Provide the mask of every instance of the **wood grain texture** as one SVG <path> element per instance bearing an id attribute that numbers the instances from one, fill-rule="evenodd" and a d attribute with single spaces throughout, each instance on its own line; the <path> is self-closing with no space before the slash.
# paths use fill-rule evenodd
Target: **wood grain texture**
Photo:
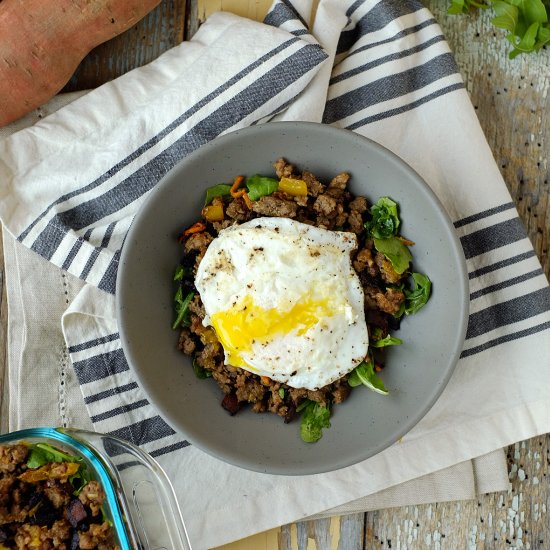
<path id="1" fill-rule="evenodd" d="M 164 52 L 183 41 L 185 34 L 187 0 L 164 0 L 136 25 L 124 33 L 102 44 L 91 51 L 82 62 L 73 76 L 62 91 L 67 92 L 94 88 L 123 74 L 134 68 L 139 67 L 155 59 Z"/>
<path id="2" fill-rule="evenodd" d="M 550 81 L 550 50 L 544 50 L 537 55 L 523 56 L 512 61 L 507 58 L 508 46 L 501 31 L 495 31 L 490 23 L 491 14 L 487 12 L 460 17 L 447 15 L 448 0 L 429 0 L 426 4 L 439 22 L 453 52 L 488 142 L 547 276 L 550 274 L 549 241 L 550 192 L 549 185 L 550 114 L 548 92 Z M 339 522 L 338 548 L 342 550 L 383 548 L 418 549 L 453 549 L 550 548 L 550 522 L 547 516 L 550 496 L 550 481 L 548 473 L 550 434 L 511 446 L 508 451 L 511 490 L 505 493 L 480 496 L 478 501 L 411 506 L 332 519 Z M 303 522 L 282 527 L 279 539 L 279 550 L 330 550 L 336 541 L 328 535 L 326 520 L 313 522 Z M 223 8 L 223 0 L 198 0 L 199 21 L 216 7 Z M 238 542 L 223 549 L 242 550 Z"/>
<path id="3" fill-rule="evenodd" d="M 550 52 L 547 48 L 538 55 L 524 56 L 512 61 L 507 58 L 508 46 L 500 31 L 495 31 L 490 24 L 491 13 L 481 13 L 463 17 L 446 15 L 448 2 L 444 0 L 429 0 L 428 6 L 440 24 L 454 54 L 487 140 L 547 276 L 550 272 L 550 260 L 548 256 L 550 203 L 549 174 L 550 121 L 548 90 L 550 82 Z M 485 549 L 520 548 L 543 549 L 550 548 L 550 523 L 547 513 L 550 497 L 549 451 L 550 434 L 519 443 L 507 449 L 511 489 L 506 493 L 485 495 L 474 501 L 407 507 L 368 513 L 366 517 L 366 533 L 365 548 L 438 549 Z"/>
<path id="4" fill-rule="evenodd" d="M 550 435 L 515 444 L 507 450 L 511 487 L 509 492 L 482 496 L 476 501 L 403 507 L 312 522 L 301 522 L 263 533 L 223 548 L 227 550 L 296 550 L 427 549 L 455 549 L 550 548 L 550 522 L 547 511 L 550 504 Z M 455 56 L 491 149 L 546 273 L 550 274 L 548 215 L 550 214 L 549 167 L 550 130 L 548 89 L 550 84 L 550 53 L 548 49 L 537 55 L 508 60 L 506 43 L 499 31 L 492 31 L 489 12 L 459 17 L 446 15 L 448 0 L 428 0 L 427 4 L 441 25 Z M 195 32 L 205 15 L 215 9 L 231 7 L 259 19 L 270 1 L 260 0 L 189 0 L 186 7 L 186 0 L 164 0 L 158 8 L 131 30 L 94 50 L 83 62 L 65 90 L 92 88 L 150 60 Z M 0 272 L 1 301 L 0 362 L 5 354 L 6 308 L 4 282 Z"/>
<path id="5" fill-rule="evenodd" d="M 455 57 L 488 142 L 547 276 L 550 274 L 550 260 L 548 256 L 549 234 L 546 215 L 550 213 L 549 171 L 550 167 L 548 160 L 550 147 L 550 99 L 548 92 L 550 85 L 550 48 L 543 49 L 538 55 L 521 56 L 513 61 L 507 58 L 509 47 L 502 31 L 494 29 L 490 23 L 492 13 L 484 12 L 462 17 L 446 15 L 446 8 L 449 3 L 445 0 L 430 0 L 429 6 L 440 24 Z"/>

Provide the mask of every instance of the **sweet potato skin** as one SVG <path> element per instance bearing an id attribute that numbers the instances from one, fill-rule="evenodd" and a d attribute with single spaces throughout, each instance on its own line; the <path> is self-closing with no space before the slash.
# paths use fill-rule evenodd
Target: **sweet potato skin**
<path id="1" fill-rule="evenodd" d="M 161 0 L 1 0 L 0 8 L 0 128 L 43 104 L 62 89 L 86 54 L 96 46 L 123 32 L 135 24 L 157 5 Z"/>

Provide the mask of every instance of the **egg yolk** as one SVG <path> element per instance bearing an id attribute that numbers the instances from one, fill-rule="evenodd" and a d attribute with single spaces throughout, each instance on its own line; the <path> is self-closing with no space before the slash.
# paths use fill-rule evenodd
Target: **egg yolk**
<path id="1" fill-rule="evenodd" d="M 284 311 L 276 308 L 265 309 L 255 304 L 251 296 L 247 296 L 231 309 L 215 313 L 211 318 L 211 323 L 226 352 L 229 364 L 238 367 L 244 367 L 250 370 L 256 370 L 243 359 L 242 353 L 252 351 L 253 344 L 267 343 L 279 335 L 295 332 L 299 336 L 304 334 L 321 320 L 335 315 L 340 308 L 335 308 L 333 301 L 330 306 L 328 299 L 318 300 L 313 300 L 307 297 L 294 304 L 290 310 Z"/>

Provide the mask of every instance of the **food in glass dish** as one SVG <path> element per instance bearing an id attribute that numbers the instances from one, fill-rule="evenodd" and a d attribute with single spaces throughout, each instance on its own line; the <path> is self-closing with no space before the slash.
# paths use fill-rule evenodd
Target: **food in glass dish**
<path id="1" fill-rule="evenodd" d="M 0 549 L 23 548 L 47 550 L 55 548 L 78 549 L 120 550 L 111 522 L 106 515 L 104 507 L 105 493 L 100 483 L 92 478 L 87 465 L 82 457 L 70 454 L 47 443 L 29 443 L 22 442 L 15 444 L 0 444 Z"/>
<path id="2" fill-rule="evenodd" d="M 428 301 L 432 284 L 427 276 L 413 271 L 410 248 L 414 243 L 399 234 L 400 221 L 397 203 L 387 196 L 370 205 L 365 197 L 353 195 L 346 187 L 351 176 L 344 171 L 325 184 L 309 171 L 298 172 L 294 166 L 280 158 L 275 164 L 276 178 L 257 175 L 246 178 L 238 175 L 231 184 L 218 184 L 207 190 L 200 220 L 184 230 L 180 238 L 184 253 L 173 278 L 179 284 L 175 296 L 176 317 L 172 328 L 180 329 L 179 348 L 190 357 L 198 378 L 214 378 L 224 393 L 222 406 L 233 415 L 249 402 L 255 412 L 274 412 L 289 422 L 301 414 L 300 435 L 305 442 L 316 442 L 330 425 L 331 407 L 346 400 L 353 388 L 362 384 L 379 393 L 388 393 L 378 373 L 383 369 L 385 347 L 403 343 L 390 333 L 398 329 L 402 317 L 416 312 Z"/>

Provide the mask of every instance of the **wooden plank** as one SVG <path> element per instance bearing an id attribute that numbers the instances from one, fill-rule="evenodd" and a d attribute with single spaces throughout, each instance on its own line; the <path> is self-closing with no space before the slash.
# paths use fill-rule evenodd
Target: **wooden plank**
<path id="1" fill-rule="evenodd" d="M 487 140 L 516 205 L 547 276 L 550 272 L 548 249 L 550 235 L 546 216 L 550 211 L 548 148 L 550 141 L 550 107 L 547 91 L 550 85 L 550 76 L 548 51 L 510 61 L 507 57 L 508 46 L 500 31 L 495 32 L 490 24 L 490 12 L 460 17 L 446 15 L 447 0 L 431 0 L 427 3 L 440 24 L 453 51 Z M 543 549 L 550 548 L 550 522 L 547 516 L 550 493 L 549 457 L 550 434 L 516 444 L 507 449 L 511 486 L 508 492 L 481 496 L 477 501 L 414 506 L 369 513 L 367 517 L 365 548 L 407 548 L 411 550 L 429 548 L 462 548 L 499 550 L 503 548 L 520 548 Z"/>
<path id="2" fill-rule="evenodd" d="M 254 20 L 261 21 L 265 16 L 273 0 L 198 0 L 198 8 L 199 18 L 203 21 L 211 14 L 218 11 L 227 11 L 243 17 L 247 17 Z"/>
<path id="3" fill-rule="evenodd" d="M 411 550 L 423 548 L 474 548 L 478 550 L 498 550 L 504 548 L 520 548 L 545 549 L 550 547 L 550 524 L 547 512 L 550 495 L 548 477 L 550 473 L 548 464 L 550 448 L 550 436 L 542 436 L 509 447 L 508 454 L 511 488 L 508 492 L 484 495 L 476 501 L 445 503 L 391 509 L 367 514 L 367 529 L 366 548 L 407 548 Z"/>
<path id="4" fill-rule="evenodd" d="M 453 51 L 469 92 L 481 125 L 500 170 L 509 189 L 547 276 L 550 272 L 550 259 L 548 255 L 550 233 L 545 225 L 545 216 L 550 210 L 549 172 L 548 151 L 550 144 L 550 97 L 547 92 L 550 87 L 549 53 L 547 49 L 536 55 L 521 56 L 515 60 L 508 60 L 507 53 L 510 49 L 503 32 L 494 30 L 490 23 L 492 15 L 488 10 L 471 17 L 447 16 L 446 9 L 448 4 L 446 0 L 431 0 L 429 4 Z"/>
<path id="5" fill-rule="evenodd" d="M 331 550 L 336 546 L 340 550 L 357 550 L 364 548 L 452 549 L 456 548 L 499 549 L 506 547 L 540 549 L 550 548 L 550 522 L 547 515 L 550 491 L 549 471 L 550 439 L 548 434 L 508 448 L 511 490 L 505 493 L 481 496 L 478 501 L 405 507 L 366 514 L 366 529 L 363 514 L 314 522 L 302 522 L 264 533 L 225 547 L 229 550 Z M 507 43 L 500 37 L 493 36 L 489 13 L 462 17 L 446 16 L 447 0 L 429 0 L 428 5 L 440 23 L 455 55 L 488 141 L 547 275 L 550 271 L 548 248 L 550 236 L 545 216 L 550 211 L 548 149 L 550 142 L 550 106 L 547 91 L 550 87 L 549 52 L 510 61 L 506 58 Z M 187 16 L 185 0 L 171 0 L 164 2 L 137 26 L 96 49 L 84 61 L 66 89 L 73 90 L 94 87 L 152 59 L 187 36 L 192 36 L 201 20 L 216 9 L 229 9 L 261 20 L 270 2 L 247 0 L 234 4 L 221 0 L 190 0 Z M 6 327 L 5 286 L 0 273 L 1 301 L 0 362 L 4 356 Z"/>
<path id="6" fill-rule="evenodd" d="M 127 72 L 134 68 L 141 66 L 155 59 L 162 53 L 183 41 L 185 32 L 187 0 L 168 0 L 162 2 L 135 26 L 111 40 L 102 44 L 90 52 L 81 63 L 73 76 L 63 90 L 64 92 L 88 89 L 94 88 Z"/>

